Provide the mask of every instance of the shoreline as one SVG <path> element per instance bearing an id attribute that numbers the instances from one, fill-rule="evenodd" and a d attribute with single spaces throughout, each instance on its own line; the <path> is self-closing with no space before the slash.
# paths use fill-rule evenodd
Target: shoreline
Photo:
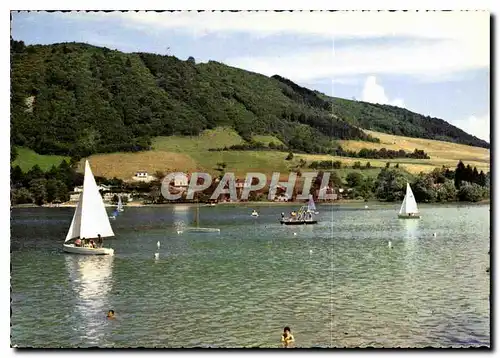
<path id="1" fill-rule="evenodd" d="M 234 206 L 286 206 L 305 205 L 307 201 L 283 202 L 261 201 L 257 201 L 253 202 L 228 202 L 218 203 L 214 206 L 210 206 L 205 203 L 200 203 L 200 207 Z M 375 205 L 399 205 L 401 202 L 389 202 L 374 200 L 367 201 L 361 200 L 349 200 L 338 200 L 331 202 L 317 202 L 316 206 L 331 206 L 352 204 Z M 74 208 L 78 205 L 75 203 L 62 203 L 60 204 L 45 204 L 41 206 L 34 204 L 25 204 L 11 205 L 11 209 L 18 208 Z M 124 208 L 131 207 L 154 207 L 183 206 L 194 207 L 198 205 L 195 203 L 175 203 L 153 204 L 146 204 L 135 202 L 124 204 Z M 429 203 L 419 203 L 419 205 L 440 205 L 453 204 L 476 205 L 491 205 L 491 199 L 487 199 L 477 202 L 462 202 L 458 201 Z M 117 205 L 111 204 L 105 204 L 105 207 L 114 207 Z"/>

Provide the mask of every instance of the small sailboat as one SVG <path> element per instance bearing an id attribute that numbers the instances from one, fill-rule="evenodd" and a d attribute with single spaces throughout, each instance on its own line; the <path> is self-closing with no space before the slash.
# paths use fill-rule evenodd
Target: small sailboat
<path id="1" fill-rule="evenodd" d="M 117 211 L 119 212 L 123 212 L 124 210 L 122 200 L 120 196 L 118 196 L 118 200 Z"/>
<path id="2" fill-rule="evenodd" d="M 404 198 L 399 212 L 398 217 L 404 219 L 420 219 L 420 214 L 418 210 L 417 204 L 410 186 L 407 182 L 406 193 Z"/>
<path id="3" fill-rule="evenodd" d="M 251 214 L 252 217 L 258 217 L 259 215 L 257 211 L 255 210 L 253 210 Z"/>
<path id="4" fill-rule="evenodd" d="M 209 233 L 216 232 L 220 232 L 220 229 L 216 228 L 204 228 L 199 226 L 199 221 L 200 223 L 199 216 L 199 203 L 196 207 L 195 225 L 197 226 L 193 227 L 189 227 L 185 229 L 185 231 L 192 232 L 204 232 Z"/>
<path id="5" fill-rule="evenodd" d="M 111 248 L 106 248 L 102 246 L 102 239 L 115 236 L 113 231 L 101 196 L 98 189 L 88 161 L 86 161 L 83 188 L 70 227 L 63 245 L 64 252 L 88 255 L 113 255 L 115 251 Z"/>

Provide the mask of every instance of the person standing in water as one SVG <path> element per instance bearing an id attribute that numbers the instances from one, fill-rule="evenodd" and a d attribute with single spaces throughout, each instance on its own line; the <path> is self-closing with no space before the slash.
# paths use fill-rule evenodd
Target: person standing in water
<path id="1" fill-rule="evenodd" d="M 286 326 L 284 329 L 283 335 L 281 337 L 281 341 L 283 345 L 284 348 L 288 348 L 293 346 L 294 341 L 295 343 L 294 337 L 291 333 L 291 331 L 290 327 Z"/>

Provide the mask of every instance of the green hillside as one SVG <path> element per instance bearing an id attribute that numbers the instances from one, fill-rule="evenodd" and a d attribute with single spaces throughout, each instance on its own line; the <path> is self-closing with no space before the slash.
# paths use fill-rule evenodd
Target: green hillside
<path id="1" fill-rule="evenodd" d="M 233 128 L 240 137 L 227 145 L 241 144 L 241 140 L 252 141 L 283 143 L 290 151 L 308 153 L 333 153 L 339 144 L 338 140 L 359 140 L 373 142 L 380 141 L 364 132 L 361 128 L 402 135 L 441 140 L 489 148 L 489 144 L 472 136 L 441 120 L 422 116 L 396 107 L 375 105 L 329 97 L 301 87 L 278 76 L 268 77 L 215 62 L 197 64 L 193 58 L 183 61 L 174 57 L 142 53 L 125 54 L 121 52 L 79 43 L 26 46 L 21 42 L 11 41 L 12 90 L 11 111 L 11 145 L 32 149 L 39 154 L 52 154 L 79 158 L 98 153 L 134 152 L 152 149 L 154 137 L 175 136 L 181 144 L 183 136 L 196 136 L 204 131 L 222 127 Z"/>

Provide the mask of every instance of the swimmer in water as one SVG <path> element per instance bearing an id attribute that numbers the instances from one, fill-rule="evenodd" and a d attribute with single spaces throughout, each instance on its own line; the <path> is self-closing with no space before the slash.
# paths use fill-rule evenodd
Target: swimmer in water
<path id="1" fill-rule="evenodd" d="M 115 314 L 114 310 L 109 310 L 107 314 L 107 318 L 115 318 Z"/>
<path id="2" fill-rule="evenodd" d="M 284 332 L 282 336 L 281 337 L 281 341 L 283 345 L 284 348 L 287 348 L 292 346 L 294 342 L 295 342 L 294 337 L 291 333 L 290 326 L 289 328 L 288 326 L 284 328 Z"/>

